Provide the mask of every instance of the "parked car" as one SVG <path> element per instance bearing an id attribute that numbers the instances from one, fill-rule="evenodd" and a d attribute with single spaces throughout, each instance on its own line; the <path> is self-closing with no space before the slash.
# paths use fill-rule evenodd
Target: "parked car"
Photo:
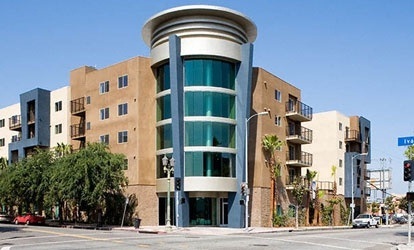
<path id="1" fill-rule="evenodd" d="M 369 228 L 373 226 L 376 226 L 374 227 L 378 228 L 378 223 L 371 214 L 360 214 L 353 220 L 352 224 L 353 228 L 361 227 L 365 227 Z"/>
<path id="2" fill-rule="evenodd" d="M 9 223 L 13 222 L 14 217 L 4 212 L 1 212 L 0 215 L 0 222 L 3 223 Z"/>
<path id="3" fill-rule="evenodd" d="M 29 225 L 30 224 L 45 224 L 45 217 L 37 215 L 30 213 L 25 213 L 27 214 L 20 215 L 16 217 L 15 216 L 14 223 L 17 224 L 25 224 Z"/>

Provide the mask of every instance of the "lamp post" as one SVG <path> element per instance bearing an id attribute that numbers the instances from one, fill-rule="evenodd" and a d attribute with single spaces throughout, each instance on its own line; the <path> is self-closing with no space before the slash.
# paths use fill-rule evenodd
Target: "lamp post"
<path id="1" fill-rule="evenodd" d="M 359 156 L 365 156 L 368 154 L 366 153 L 359 153 L 361 154 L 357 154 L 351 157 L 351 205 L 350 203 L 351 211 L 351 222 L 354 218 L 354 211 L 355 207 L 354 198 L 354 168 L 353 163 L 355 158 Z"/>
<path id="2" fill-rule="evenodd" d="M 164 157 L 162 159 L 163 169 L 166 174 L 167 172 L 167 181 L 168 185 L 167 198 L 167 213 L 166 226 L 167 228 L 171 228 L 171 224 L 170 207 L 170 188 L 171 172 L 174 172 L 174 167 L 175 161 L 173 157 L 172 156 L 170 160 L 165 154 Z"/>
<path id="3" fill-rule="evenodd" d="M 246 189 L 245 208 L 245 227 L 247 230 L 248 226 L 248 209 L 249 197 L 248 178 L 248 139 L 249 133 L 248 124 L 251 119 L 256 116 L 264 115 L 268 115 L 270 110 L 266 111 L 254 114 L 247 118 L 245 122 L 245 185 Z"/>

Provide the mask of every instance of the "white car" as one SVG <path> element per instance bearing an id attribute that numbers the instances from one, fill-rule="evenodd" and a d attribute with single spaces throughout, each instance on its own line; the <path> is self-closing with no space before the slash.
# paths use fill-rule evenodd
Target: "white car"
<path id="1" fill-rule="evenodd" d="M 374 227 L 378 228 L 378 221 L 374 219 L 374 217 L 370 214 L 360 214 L 353 220 L 352 225 L 353 228 L 361 227 L 365 227 L 369 228 L 373 226 L 376 226 Z"/>

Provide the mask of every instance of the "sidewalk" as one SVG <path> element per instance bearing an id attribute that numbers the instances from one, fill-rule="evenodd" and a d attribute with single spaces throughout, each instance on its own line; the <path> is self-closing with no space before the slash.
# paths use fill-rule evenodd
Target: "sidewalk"
<path id="1" fill-rule="evenodd" d="M 348 229 L 352 227 L 346 226 L 330 226 L 308 227 L 301 227 L 297 228 L 293 227 L 282 227 L 278 228 L 276 227 L 272 228 L 268 227 L 251 227 L 247 229 L 243 228 L 214 227 L 192 227 L 178 228 L 174 226 L 170 228 L 163 226 L 144 226 L 137 229 L 133 227 L 114 227 L 113 230 L 118 230 L 135 231 L 139 233 L 150 233 L 154 234 L 175 233 L 191 234 L 202 235 L 218 235 L 241 234 L 271 233 L 284 232 L 293 232 L 315 230 L 329 230 Z"/>

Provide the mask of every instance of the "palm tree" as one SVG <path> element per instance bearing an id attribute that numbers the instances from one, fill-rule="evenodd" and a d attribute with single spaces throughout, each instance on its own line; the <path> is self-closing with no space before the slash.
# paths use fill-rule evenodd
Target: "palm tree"
<path id="1" fill-rule="evenodd" d="M 277 200 L 277 178 L 281 176 L 281 164 L 280 160 L 276 158 L 276 151 L 281 149 L 284 143 L 274 134 L 266 134 L 262 140 L 262 147 L 264 151 L 266 160 L 266 165 L 269 169 L 271 181 L 271 197 L 272 219 L 275 215 L 275 212 Z"/>
<path id="2" fill-rule="evenodd" d="M 309 208 L 311 201 L 311 194 L 313 190 L 312 189 L 312 183 L 318 172 L 316 171 L 310 171 L 308 168 L 307 170 L 306 176 L 307 184 L 307 195 L 305 207 L 306 210 L 305 215 L 305 224 L 308 225 L 309 223 Z"/>

